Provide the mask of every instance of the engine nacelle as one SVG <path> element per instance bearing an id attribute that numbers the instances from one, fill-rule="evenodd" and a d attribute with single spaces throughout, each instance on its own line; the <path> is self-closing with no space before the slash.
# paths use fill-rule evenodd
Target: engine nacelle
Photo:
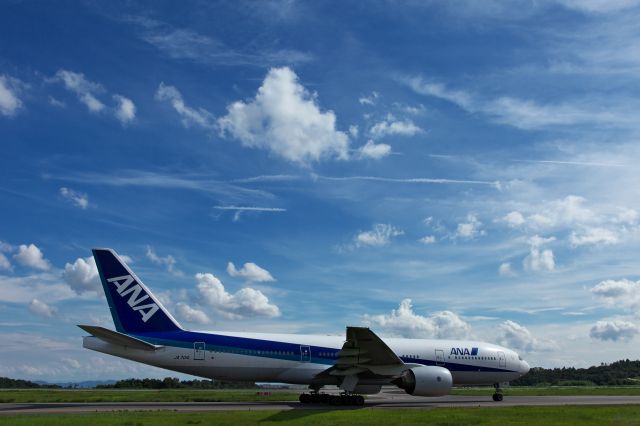
<path id="1" fill-rule="evenodd" d="M 449 370 L 445 368 L 436 366 L 419 366 L 404 371 L 400 377 L 392 381 L 392 383 L 405 390 L 406 393 L 416 396 L 443 396 L 448 394 L 453 384 L 452 376 Z"/>

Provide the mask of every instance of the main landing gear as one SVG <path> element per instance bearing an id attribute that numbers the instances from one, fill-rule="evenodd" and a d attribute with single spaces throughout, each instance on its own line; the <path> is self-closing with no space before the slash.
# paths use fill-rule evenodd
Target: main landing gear
<path id="1" fill-rule="evenodd" d="M 495 392 L 492 397 L 493 401 L 499 402 L 503 400 L 503 397 L 502 390 L 499 383 L 495 383 L 497 384 L 494 384 L 495 390 Z"/>
<path id="2" fill-rule="evenodd" d="M 335 406 L 363 406 L 365 402 L 363 396 L 344 392 L 338 395 L 334 395 L 322 393 L 319 392 L 319 389 L 315 389 L 310 393 L 304 393 L 299 396 L 299 401 L 304 404 L 313 403 L 320 403 L 329 404 Z"/>

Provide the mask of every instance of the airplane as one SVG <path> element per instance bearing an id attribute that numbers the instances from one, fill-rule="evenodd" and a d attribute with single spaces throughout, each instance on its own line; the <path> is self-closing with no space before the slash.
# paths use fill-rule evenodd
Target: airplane
<path id="1" fill-rule="evenodd" d="M 170 370 L 210 379 L 234 381 L 270 382 L 309 385 L 310 393 L 300 394 L 300 403 L 328 403 L 334 405 L 364 405 L 364 395 L 379 393 L 383 386 L 394 385 L 411 395 L 429 397 L 446 396 L 454 385 L 491 385 L 495 386 L 494 401 L 502 401 L 503 395 L 499 384 L 519 378 L 529 371 L 529 365 L 515 351 L 496 345 L 477 341 L 380 338 L 367 327 L 346 326 L 346 337 L 336 336 L 239 332 L 205 332 L 184 330 L 113 249 L 92 249 L 116 331 L 93 325 L 77 325 L 91 335 L 83 338 L 83 348 Z M 326 385 L 335 385 L 342 391 L 339 395 L 319 392 Z"/>

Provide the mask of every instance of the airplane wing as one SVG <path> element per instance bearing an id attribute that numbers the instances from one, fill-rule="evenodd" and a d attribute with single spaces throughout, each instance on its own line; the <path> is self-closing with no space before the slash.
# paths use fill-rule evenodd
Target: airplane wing
<path id="1" fill-rule="evenodd" d="M 128 335 L 97 326 L 83 325 L 78 325 L 78 327 L 96 337 L 109 343 L 132 348 L 153 351 L 163 347 L 162 346 L 154 345 L 137 338 L 132 337 Z"/>
<path id="2" fill-rule="evenodd" d="M 318 378 L 324 375 L 339 376 L 344 376 L 342 388 L 354 387 L 358 380 L 358 374 L 367 373 L 383 377 L 395 377 L 412 366 L 403 362 L 376 334 L 366 327 L 346 327 L 346 340 L 342 348 L 338 353 L 338 357 L 335 364 L 331 367 L 318 374 Z"/>

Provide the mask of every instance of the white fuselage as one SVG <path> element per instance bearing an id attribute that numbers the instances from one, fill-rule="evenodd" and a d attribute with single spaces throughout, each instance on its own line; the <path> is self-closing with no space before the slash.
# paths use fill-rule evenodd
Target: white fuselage
<path id="1" fill-rule="evenodd" d="M 143 363 L 200 377 L 221 380 L 326 385 L 338 384 L 335 377 L 324 377 L 320 379 L 315 376 L 334 365 L 337 353 L 342 347 L 345 337 L 335 336 L 218 332 L 213 333 L 185 332 L 177 336 L 139 335 L 135 337 L 162 346 L 154 351 L 131 348 L 107 342 L 96 337 L 85 337 L 82 345 L 86 348 Z M 426 365 L 437 365 L 448 369 L 451 373 L 454 385 L 493 384 L 513 380 L 527 373 L 530 366 L 513 351 L 493 344 L 473 341 L 406 339 L 389 338 L 383 340 L 402 361 L 409 366 Z M 389 384 L 388 379 L 361 379 L 360 384 L 382 385 Z M 231 339 L 251 343 L 250 347 L 230 343 Z"/>

